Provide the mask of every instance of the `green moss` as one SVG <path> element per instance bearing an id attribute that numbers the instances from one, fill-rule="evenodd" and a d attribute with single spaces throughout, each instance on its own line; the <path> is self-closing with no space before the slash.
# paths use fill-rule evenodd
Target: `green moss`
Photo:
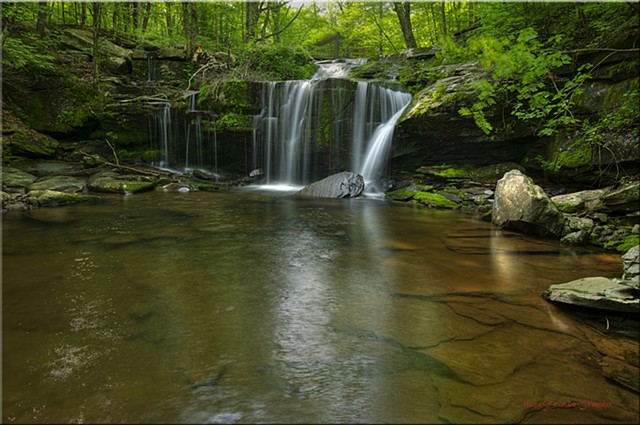
<path id="1" fill-rule="evenodd" d="M 223 115 L 216 121 L 217 129 L 220 130 L 237 130 L 235 131 L 252 130 L 252 125 L 251 118 L 246 115 L 242 115 L 235 113 L 231 112 Z"/>
<path id="2" fill-rule="evenodd" d="M 421 203 L 433 208 L 446 209 L 457 209 L 461 206 L 439 194 L 430 192 L 419 192 L 415 194 L 413 199 L 418 201 Z"/>
<path id="3" fill-rule="evenodd" d="M 388 192 L 384 195 L 389 199 L 400 201 L 408 201 L 414 198 L 417 193 L 424 192 L 428 192 L 433 190 L 433 185 L 414 184 L 414 185 Z"/>
<path id="4" fill-rule="evenodd" d="M 557 207 L 561 212 L 566 213 L 575 213 L 577 210 L 577 206 L 572 204 L 564 203 L 560 203 L 562 204 L 557 204 Z"/>
<path id="5" fill-rule="evenodd" d="M 220 187 L 216 185 L 211 184 L 197 183 L 192 183 L 192 184 L 197 190 L 201 191 L 214 192 L 220 190 Z"/>
<path id="6" fill-rule="evenodd" d="M 634 234 L 626 237 L 625 237 L 620 245 L 618 245 L 617 250 L 622 253 L 625 253 L 634 246 L 640 244 L 640 235 L 636 234 Z"/>
<path id="7" fill-rule="evenodd" d="M 59 144 L 58 142 L 41 134 L 29 131 L 30 132 L 17 132 L 9 137 L 10 143 L 9 145 L 12 153 L 18 155 L 35 158 L 49 158 L 54 155 Z"/>
<path id="8" fill-rule="evenodd" d="M 595 241 L 592 240 L 592 243 L 602 246 L 606 249 L 610 249 L 615 250 L 621 253 L 624 253 L 634 246 L 640 244 L 640 235 L 636 234 L 632 234 L 634 235 L 629 235 L 621 239 L 616 239 L 607 241 L 603 243 L 599 240 Z"/>
<path id="9" fill-rule="evenodd" d="M 418 191 L 415 186 L 408 186 L 410 187 L 403 188 L 388 192 L 385 195 L 386 198 L 395 200 L 400 201 L 407 201 L 412 199 Z"/>
<path id="10" fill-rule="evenodd" d="M 576 142 L 566 150 L 559 153 L 557 158 L 556 165 L 557 169 L 564 168 L 576 168 L 585 165 L 587 165 L 591 162 L 592 154 L 590 147 L 585 143 Z"/>
<path id="11" fill-rule="evenodd" d="M 128 193 L 137 193 L 152 190 L 155 186 L 155 182 L 142 181 L 138 182 L 127 181 L 122 183 L 122 190 Z"/>
<path id="12" fill-rule="evenodd" d="M 447 164 L 439 166 L 427 166 L 421 167 L 416 171 L 419 173 L 423 173 L 423 174 L 442 178 L 447 179 L 467 179 L 471 178 L 471 173 L 475 167 L 468 166 L 460 167 L 456 167 L 452 165 L 445 165 Z"/>
<path id="13" fill-rule="evenodd" d="M 42 191 L 31 191 L 30 194 L 36 196 L 40 205 L 43 206 L 49 206 L 51 207 L 56 206 L 73 204 L 77 203 L 92 202 L 99 200 L 98 196 L 92 196 L 75 194 L 71 194 L 55 191 L 46 190 Z"/>

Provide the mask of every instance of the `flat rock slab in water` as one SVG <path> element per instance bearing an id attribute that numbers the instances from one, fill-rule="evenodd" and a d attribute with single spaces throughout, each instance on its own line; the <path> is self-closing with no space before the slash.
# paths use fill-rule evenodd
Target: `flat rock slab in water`
<path id="1" fill-rule="evenodd" d="M 638 297 L 638 291 L 623 285 L 611 279 L 603 277 L 588 277 L 565 283 L 551 285 L 548 290 L 542 293 L 543 298 L 550 301 L 591 308 L 629 313 L 640 313 L 640 300 Z"/>

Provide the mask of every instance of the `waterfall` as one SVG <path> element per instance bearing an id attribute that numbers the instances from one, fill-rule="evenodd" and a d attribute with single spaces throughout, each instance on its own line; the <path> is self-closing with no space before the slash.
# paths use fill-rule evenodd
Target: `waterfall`
<path id="1" fill-rule="evenodd" d="M 158 161 L 157 166 L 164 167 L 168 166 L 170 157 L 170 150 L 173 145 L 171 131 L 172 127 L 171 120 L 171 106 L 169 101 L 155 100 L 148 103 L 149 107 L 153 108 L 154 111 L 151 115 L 148 121 L 148 129 L 152 148 L 158 152 L 156 159 Z"/>
<path id="2" fill-rule="evenodd" d="M 261 113 L 253 118 L 253 169 L 263 169 L 265 183 L 294 185 L 307 184 L 330 174 L 348 169 L 363 175 L 370 190 L 379 191 L 380 174 L 386 162 L 395 125 L 411 98 L 410 94 L 384 87 L 374 82 L 356 82 L 346 79 L 349 67 L 359 63 L 346 62 L 322 64 L 316 74 L 310 80 L 263 83 L 261 99 Z"/>
<path id="3" fill-rule="evenodd" d="M 157 58 L 156 54 L 148 54 L 147 57 L 147 82 L 153 82 L 158 80 L 158 73 Z"/>
<path id="4" fill-rule="evenodd" d="M 312 139 L 311 133 L 317 108 L 315 93 L 321 91 L 322 81 L 289 81 L 264 83 L 262 97 L 262 114 L 254 118 L 254 153 L 258 150 L 262 151 L 261 157 L 254 156 L 255 161 L 262 161 L 262 167 L 256 163 L 254 168 L 262 168 L 266 177 L 266 184 L 277 183 L 297 184 L 304 183 L 309 174 L 311 165 L 309 161 Z M 262 140 L 258 149 L 258 133 L 260 133 Z"/>
<path id="5" fill-rule="evenodd" d="M 198 110 L 198 91 L 190 91 L 185 94 L 186 109 L 172 110 L 170 101 L 151 101 L 147 104 L 155 110 L 149 120 L 149 132 L 152 148 L 158 151 L 154 165 L 173 170 L 189 172 L 195 169 L 218 172 L 218 144 L 216 130 L 215 118 L 210 111 Z"/>
<path id="6" fill-rule="evenodd" d="M 361 121 L 359 116 L 354 116 L 354 154 L 353 171 L 363 176 L 368 192 L 381 191 L 379 184 L 380 175 L 387 158 L 396 123 L 411 100 L 411 94 L 395 91 L 377 86 L 373 87 L 372 101 L 368 100 L 361 106 L 356 103 L 356 115 L 359 111 L 358 107 L 363 110 L 367 105 L 379 105 L 376 110 L 369 109 L 370 116 Z M 360 140 L 357 144 L 355 129 L 360 126 L 364 127 L 357 135 L 366 141 L 366 150 L 363 156 L 355 148 L 361 149 Z M 368 133 L 376 122 L 374 115 L 379 114 L 380 123 L 370 136 Z"/>

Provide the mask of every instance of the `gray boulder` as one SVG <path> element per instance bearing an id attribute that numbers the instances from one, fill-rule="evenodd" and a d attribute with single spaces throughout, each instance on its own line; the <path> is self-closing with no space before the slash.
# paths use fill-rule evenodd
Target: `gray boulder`
<path id="1" fill-rule="evenodd" d="M 502 179 L 498 180 L 495 191 L 492 218 L 492 222 L 500 227 L 511 228 L 527 233 L 543 236 L 561 237 L 564 227 L 564 217 L 542 188 L 534 184 L 533 180 L 518 170 L 512 170 L 504 174 Z"/>
<path id="2" fill-rule="evenodd" d="M 627 288 L 619 284 L 616 280 L 603 277 L 588 277 L 565 283 L 551 285 L 548 290 L 542 293 L 542 298 L 550 301 L 597 309 L 608 310 L 629 313 L 640 313 L 640 300 L 637 296 L 634 289 Z"/>
<path id="3" fill-rule="evenodd" d="M 636 289 L 640 289 L 640 245 L 636 245 L 630 249 L 622 256 L 623 266 L 623 278 L 625 280 L 621 283 Z"/>
<path id="4" fill-rule="evenodd" d="M 608 193 L 602 197 L 604 208 L 605 211 L 612 212 L 631 212 L 640 210 L 640 183 L 636 183 L 629 185 Z"/>
<path id="5" fill-rule="evenodd" d="M 306 197 L 339 198 L 354 198 L 362 194 L 365 185 L 363 176 L 352 172 L 344 171 L 325 178 L 319 181 L 312 183 L 296 193 L 297 196 Z"/>
<path id="6" fill-rule="evenodd" d="M 581 191 L 572 193 L 553 196 L 551 199 L 563 213 L 574 213 L 582 211 L 586 209 L 592 209 L 597 205 L 601 203 L 600 198 L 611 190 L 609 187 L 604 189 L 590 190 Z"/>

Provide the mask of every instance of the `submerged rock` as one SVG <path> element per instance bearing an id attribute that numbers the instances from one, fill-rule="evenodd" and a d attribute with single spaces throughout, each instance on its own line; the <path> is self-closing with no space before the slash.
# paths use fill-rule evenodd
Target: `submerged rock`
<path id="1" fill-rule="evenodd" d="M 558 237 L 562 235 L 565 220 L 563 215 L 540 186 L 534 184 L 533 180 L 518 170 L 512 170 L 504 174 L 502 179 L 498 180 L 494 196 L 494 204 L 492 216 L 492 222 L 500 227 L 511 228 L 527 233 L 536 234 L 542 236 L 553 236 Z"/>
<path id="2" fill-rule="evenodd" d="M 620 285 L 616 280 L 603 277 L 588 277 L 569 282 L 551 285 L 548 289 L 541 294 L 542 298 L 551 301 L 591 308 L 629 313 L 640 313 L 640 301 L 636 290 Z"/>
<path id="3" fill-rule="evenodd" d="M 307 197 L 340 198 L 354 198 L 361 195 L 364 190 L 364 179 L 361 175 L 346 171 L 343 171 L 313 183 L 305 187 L 295 194 L 298 196 Z"/>

